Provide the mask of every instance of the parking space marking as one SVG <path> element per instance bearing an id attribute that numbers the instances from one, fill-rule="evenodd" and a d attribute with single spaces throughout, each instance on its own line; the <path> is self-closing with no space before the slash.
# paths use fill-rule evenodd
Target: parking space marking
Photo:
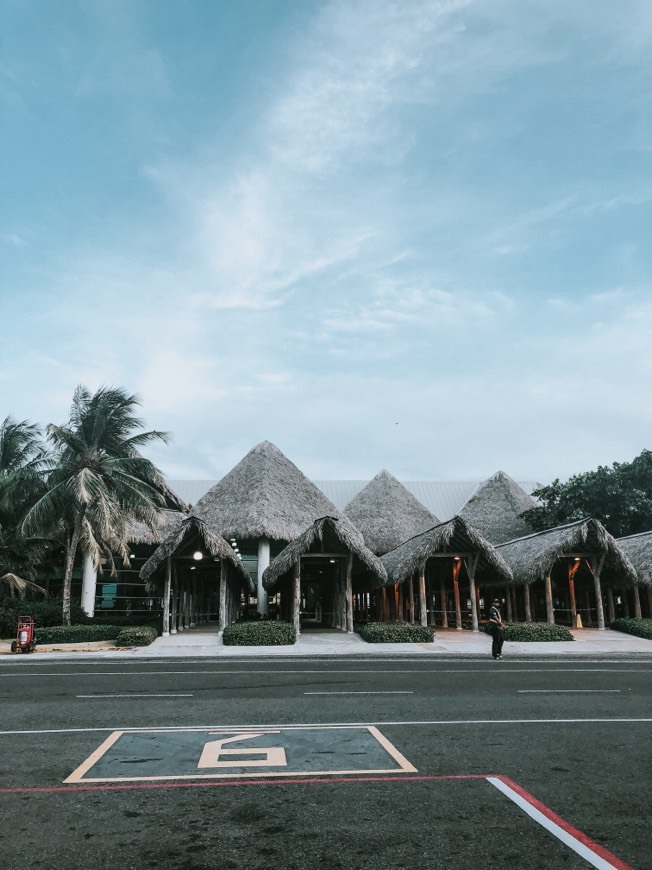
<path id="1" fill-rule="evenodd" d="M 414 691 L 322 691 L 324 692 L 316 691 L 304 692 L 304 695 L 397 695 L 414 694 Z"/>
<path id="2" fill-rule="evenodd" d="M 630 866 L 575 828 L 522 788 L 518 784 L 503 776 L 486 778 L 487 780 L 524 811 L 531 818 L 598 870 L 634 870 Z"/>
<path id="3" fill-rule="evenodd" d="M 114 731 L 63 783 L 101 783 L 211 778 L 276 777 L 306 777 L 339 775 L 416 773 L 416 769 L 374 725 L 358 725 L 276 728 L 251 726 L 244 728 L 225 727 L 208 729 L 188 728 Z"/>

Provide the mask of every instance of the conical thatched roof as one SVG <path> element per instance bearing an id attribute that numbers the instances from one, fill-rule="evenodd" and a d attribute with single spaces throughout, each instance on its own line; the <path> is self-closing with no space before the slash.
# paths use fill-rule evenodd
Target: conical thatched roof
<path id="1" fill-rule="evenodd" d="M 460 515 L 489 541 L 496 544 L 529 534 L 532 530 L 520 516 L 525 511 L 537 506 L 536 501 L 529 495 L 511 478 L 504 471 L 498 471 L 480 485 L 461 510 Z"/>
<path id="2" fill-rule="evenodd" d="M 147 582 L 155 573 L 163 568 L 168 557 L 172 556 L 195 536 L 201 540 L 208 553 L 212 556 L 228 562 L 237 577 L 246 587 L 252 595 L 255 591 L 254 586 L 247 572 L 229 544 L 222 536 L 210 529 L 208 525 L 200 519 L 191 516 L 185 519 L 178 528 L 172 531 L 144 564 L 140 572 L 140 577 Z"/>
<path id="3" fill-rule="evenodd" d="M 265 441 L 255 447 L 223 478 L 200 499 L 192 510 L 192 514 L 201 518 L 227 538 L 232 537 L 292 541 L 317 519 L 329 515 L 337 517 L 346 524 L 350 523 L 310 480 L 271 442 Z M 348 530 L 362 541 L 360 533 L 351 526 Z"/>
<path id="4" fill-rule="evenodd" d="M 364 573 L 377 585 L 383 585 L 388 578 L 381 562 L 362 542 L 359 536 L 351 533 L 350 525 L 335 517 L 327 516 L 319 519 L 287 546 L 283 550 L 268 566 L 263 575 L 263 586 L 270 591 L 275 588 L 283 577 L 292 569 L 301 556 L 310 553 L 315 544 L 320 542 L 326 552 L 338 552 L 343 550 L 352 554 L 354 558 L 353 569 Z"/>
<path id="5" fill-rule="evenodd" d="M 393 476 L 387 470 L 382 470 L 370 482 L 345 508 L 344 512 L 362 534 L 368 548 L 378 555 L 384 554 L 410 538 L 440 523 L 440 521 L 423 505 Z"/>
<path id="6" fill-rule="evenodd" d="M 449 553 L 453 556 L 458 553 L 479 554 L 478 570 L 484 583 L 507 583 L 512 581 L 512 573 L 509 567 L 493 546 L 465 521 L 462 517 L 457 516 L 452 519 L 408 540 L 392 551 L 382 556 L 381 561 L 386 568 L 389 583 L 400 583 L 425 566 L 428 559 L 435 554 Z"/>
<path id="7" fill-rule="evenodd" d="M 597 519 L 588 518 L 533 534 L 497 545 L 496 549 L 510 566 L 517 582 L 526 584 L 530 584 L 549 575 L 559 556 L 574 554 L 594 554 L 605 557 L 600 579 L 610 585 L 631 585 L 636 583 L 636 573 L 633 566 L 616 541 Z"/>
<path id="8" fill-rule="evenodd" d="M 159 523 L 156 528 L 152 529 L 144 522 L 137 520 L 132 520 L 129 526 L 129 530 L 128 539 L 131 544 L 157 544 L 161 542 L 173 532 L 178 529 L 185 518 L 185 514 L 171 510 L 166 510 L 161 513 Z"/>
<path id="9" fill-rule="evenodd" d="M 616 539 L 617 544 L 621 550 L 630 561 L 636 571 L 639 582 L 648 586 L 652 586 L 652 531 L 648 531 Z"/>

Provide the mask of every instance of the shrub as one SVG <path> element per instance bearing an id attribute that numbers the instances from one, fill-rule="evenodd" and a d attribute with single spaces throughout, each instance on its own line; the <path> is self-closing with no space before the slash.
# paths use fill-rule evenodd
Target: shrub
<path id="1" fill-rule="evenodd" d="M 5 598 L 0 601 L 0 637 L 13 637 L 16 632 L 18 616 L 31 615 L 38 627 L 55 626 L 60 626 L 62 619 L 62 599 L 48 599 L 37 601 Z M 71 607 L 71 620 L 73 625 L 80 625 L 89 624 L 91 621 L 79 604 L 73 603 Z"/>
<path id="2" fill-rule="evenodd" d="M 512 623 L 505 626 L 505 641 L 532 642 L 574 641 L 574 638 L 570 630 L 567 626 L 538 622 L 530 623 Z M 490 633 L 488 622 L 481 627 L 486 633 Z"/>
<path id="3" fill-rule="evenodd" d="M 236 622 L 226 627 L 223 632 L 223 645 L 254 646 L 290 645 L 296 643 L 296 632 L 293 623 L 281 621 L 268 621 Z"/>
<path id="4" fill-rule="evenodd" d="M 371 623 L 357 625 L 357 631 L 362 639 L 370 643 L 401 643 L 432 642 L 434 637 L 434 628 L 404 623 Z"/>
<path id="5" fill-rule="evenodd" d="M 114 626 L 81 625 L 61 626 L 63 625 L 43 627 L 36 625 L 36 641 L 40 644 L 72 643 L 115 640 L 120 631 L 120 627 Z"/>
<path id="6" fill-rule="evenodd" d="M 125 647 L 142 646 L 146 646 L 152 643 L 158 637 L 159 633 L 156 626 L 147 625 L 135 626 L 124 628 L 120 630 L 115 640 L 116 646 Z"/>
<path id="7" fill-rule="evenodd" d="M 647 639 L 652 640 L 652 619 L 628 618 L 619 618 L 610 624 L 610 629 L 641 637 Z"/>

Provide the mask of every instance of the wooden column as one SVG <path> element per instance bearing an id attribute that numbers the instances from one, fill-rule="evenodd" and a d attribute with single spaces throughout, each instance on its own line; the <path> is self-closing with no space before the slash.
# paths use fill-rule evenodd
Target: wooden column
<path id="1" fill-rule="evenodd" d="M 642 618 L 642 613 L 639 589 L 637 585 L 634 585 L 633 589 L 634 603 L 635 614 L 635 618 L 640 619 Z"/>
<path id="2" fill-rule="evenodd" d="M 525 619 L 526 623 L 531 623 L 532 621 L 531 603 L 530 592 L 530 588 L 529 584 L 525 584 L 524 589 L 524 601 Z"/>
<path id="3" fill-rule="evenodd" d="M 545 578 L 545 592 L 546 598 L 547 620 L 549 624 L 555 624 L 551 578 L 549 574 Z"/>
<path id="4" fill-rule="evenodd" d="M 420 624 L 425 627 L 427 627 L 427 609 L 426 590 L 425 569 L 425 565 L 420 569 L 419 576 L 419 595 L 420 617 Z"/>
<path id="5" fill-rule="evenodd" d="M 223 558 L 220 562 L 219 600 L 219 612 L 218 631 L 223 631 L 226 626 L 226 595 L 227 573 L 227 564 Z"/>
<path id="6" fill-rule="evenodd" d="M 414 583 L 414 576 L 410 576 L 408 583 L 408 618 L 410 624 L 414 624 L 415 620 L 415 606 Z"/>
<path id="7" fill-rule="evenodd" d="M 479 558 L 478 555 L 473 555 L 469 557 L 467 565 L 467 572 L 469 577 L 471 605 L 472 609 L 472 629 L 475 633 L 479 631 L 478 609 L 475 583 L 475 574 Z"/>
<path id="8" fill-rule="evenodd" d="M 509 586 L 505 588 L 505 592 L 506 612 L 507 622 L 510 623 L 513 621 L 513 616 L 512 605 Z"/>
<path id="9" fill-rule="evenodd" d="M 608 618 L 610 623 L 615 620 L 615 609 L 613 591 L 610 587 L 606 592 L 607 596 L 607 602 Z"/>
<path id="10" fill-rule="evenodd" d="M 447 602 L 447 597 L 446 590 L 445 581 L 446 580 L 442 579 L 440 585 L 440 593 L 442 608 L 442 628 L 448 628 Z"/>
<path id="11" fill-rule="evenodd" d="M 621 591 L 622 604 L 623 608 L 623 618 L 629 618 L 630 616 L 629 605 L 627 593 L 627 589 L 623 588 Z"/>
<path id="12" fill-rule="evenodd" d="M 399 622 L 404 622 L 404 591 L 405 581 L 398 585 L 397 608 L 397 617 Z"/>
<path id="13" fill-rule="evenodd" d="M 350 552 L 347 559 L 346 568 L 345 603 L 345 630 L 349 633 L 353 633 L 353 602 L 352 579 L 353 556 Z"/>
<path id="14" fill-rule="evenodd" d="M 602 590 L 600 580 L 601 571 L 606 557 L 603 553 L 600 557 L 592 556 L 591 560 L 594 580 L 598 625 L 599 630 L 605 630 L 605 624 L 604 611 L 602 597 Z"/>
<path id="15" fill-rule="evenodd" d="M 652 586 L 647 586 L 648 609 L 648 618 L 652 618 Z"/>
<path id="16" fill-rule="evenodd" d="M 573 627 L 576 627 L 577 623 L 577 612 L 575 590 L 575 584 L 573 576 L 569 576 L 569 588 L 571 611 L 571 622 Z"/>
<path id="17" fill-rule="evenodd" d="M 293 574 L 293 591 L 294 595 L 293 600 L 293 621 L 296 633 L 298 638 L 300 631 L 301 588 L 300 585 L 301 570 L 300 572 L 300 556 L 295 563 Z"/>
<path id="18" fill-rule="evenodd" d="M 176 562 L 173 559 L 172 564 L 172 594 L 171 623 L 170 632 L 172 635 L 176 635 L 178 630 L 178 602 L 179 588 Z"/>
<path id="19" fill-rule="evenodd" d="M 461 567 L 461 559 L 453 562 L 453 583 L 454 597 L 456 616 L 456 630 L 462 630 L 462 622 L 461 609 L 459 585 L 459 575 Z"/>
<path id="20" fill-rule="evenodd" d="M 166 572 L 163 599 L 163 628 L 162 635 L 167 638 L 170 634 L 170 601 L 172 578 L 171 557 L 168 557 L 166 564 Z"/>

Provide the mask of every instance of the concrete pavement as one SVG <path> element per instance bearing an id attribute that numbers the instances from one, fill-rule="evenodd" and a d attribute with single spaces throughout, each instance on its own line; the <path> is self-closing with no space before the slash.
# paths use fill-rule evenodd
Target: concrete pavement
<path id="1" fill-rule="evenodd" d="M 92 643 L 41 645 L 32 655 L 39 658 L 46 653 L 49 658 L 83 654 L 102 657 L 169 658 L 213 658 L 350 656 L 399 656 L 404 655 L 432 657 L 457 656 L 490 656 L 491 638 L 483 633 L 437 629 L 433 643 L 406 643 L 368 644 L 356 634 L 348 634 L 335 630 L 309 630 L 302 632 L 296 644 L 283 646 L 224 646 L 216 625 L 201 625 L 167 637 L 160 637 L 149 646 L 118 650 L 110 642 Z M 589 655 L 606 655 L 652 654 L 652 641 L 611 630 L 579 629 L 573 632 L 575 642 L 506 642 L 503 651 L 505 658 L 516 656 L 540 656 L 574 658 Z M 0 653 L 9 653 L 8 642 L 0 647 Z"/>

